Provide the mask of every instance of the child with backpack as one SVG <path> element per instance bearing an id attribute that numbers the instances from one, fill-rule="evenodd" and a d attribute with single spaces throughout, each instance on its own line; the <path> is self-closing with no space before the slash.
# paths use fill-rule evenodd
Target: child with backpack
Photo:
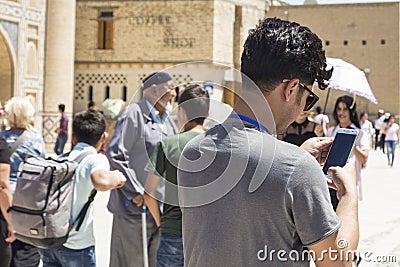
<path id="1" fill-rule="evenodd" d="M 83 153 L 89 154 L 81 159 L 78 166 L 75 171 L 73 184 L 71 221 L 75 222 L 83 208 L 88 201 L 88 197 L 93 197 L 93 189 L 100 191 L 105 191 L 120 187 L 125 184 L 126 179 L 122 173 L 118 171 L 110 171 L 110 165 L 105 155 L 98 153 L 103 143 L 106 141 L 107 135 L 105 131 L 106 127 L 106 123 L 103 115 L 97 111 L 87 110 L 76 114 L 73 121 L 73 125 L 72 140 L 75 147 L 68 156 L 68 161 L 74 161 Z M 40 252 L 44 267 L 49 266 L 96 266 L 95 251 L 95 242 L 93 228 L 93 205 L 89 205 L 86 215 L 78 232 L 75 225 L 69 234 L 67 240 L 63 245 L 48 249 L 40 249 Z"/>

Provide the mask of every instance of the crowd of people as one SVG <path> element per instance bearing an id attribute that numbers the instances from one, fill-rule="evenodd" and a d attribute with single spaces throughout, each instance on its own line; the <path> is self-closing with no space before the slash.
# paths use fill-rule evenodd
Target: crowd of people
<path id="1" fill-rule="evenodd" d="M 109 266 L 144 266 L 146 260 L 150 266 L 260 266 L 267 260 L 271 266 L 308 266 L 310 258 L 278 260 L 270 257 L 257 257 L 260 249 L 295 251 L 301 255 L 305 251 L 312 251 L 317 266 L 342 266 L 340 261 L 357 262 L 355 258 L 335 259 L 317 256 L 330 249 L 338 249 L 338 241 L 346 240 L 348 246 L 339 248 L 345 251 L 355 251 L 358 245 L 358 200 L 363 198 L 361 168 L 367 164 L 370 147 L 386 149 L 389 165 L 393 167 L 395 150 L 400 137 L 399 126 L 392 115 L 380 110 L 373 126 L 364 111 L 358 118 L 356 100 L 350 96 L 341 96 L 336 101 L 331 122 L 318 106 L 313 120 L 308 115 L 319 98 L 313 87 L 315 80 L 319 89 L 325 89 L 333 70 L 328 68 L 320 38 L 305 26 L 275 18 L 267 18 L 249 33 L 242 55 L 243 86 L 232 113 L 226 121 L 206 131 L 202 125 L 209 113 L 210 99 L 208 91 L 198 84 L 190 84 L 178 97 L 178 125 L 170 118 L 171 102 L 177 96 L 173 79 L 167 72 L 156 72 L 145 78 L 142 85 L 143 98 L 139 102 L 128 105 L 119 116 L 107 150 L 104 145 L 107 138 L 105 117 L 97 109 L 94 102 L 90 102 L 87 110 L 75 114 L 72 123 L 72 151 L 65 155 L 64 147 L 68 139 L 68 120 L 63 103 L 57 107 L 61 115 L 54 152 L 72 161 L 84 153 L 89 153 L 80 162 L 75 172 L 71 221 L 75 220 L 93 190 L 104 191 L 111 190 L 107 207 L 113 216 Z M 0 132 L 0 224 L 1 228 L 0 249 L 0 266 L 38 266 L 41 260 L 45 266 L 96 266 L 92 207 L 88 212 L 79 231 L 72 229 L 65 244 L 53 248 L 41 249 L 16 239 L 11 219 L 8 212 L 18 180 L 18 165 L 29 157 L 46 157 L 44 139 L 34 126 L 34 109 L 28 98 L 14 97 L 7 102 L 5 110 L 10 128 Z M 339 128 L 350 128 L 359 131 L 352 159 L 343 167 L 331 167 L 328 172 L 332 180 L 327 179 L 321 169 L 334 136 Z M 147 236 L 143 236 L 142 206 L 147 206 L 145 225 Z M 143 247 L 143 238 L 148 247 Z"/>

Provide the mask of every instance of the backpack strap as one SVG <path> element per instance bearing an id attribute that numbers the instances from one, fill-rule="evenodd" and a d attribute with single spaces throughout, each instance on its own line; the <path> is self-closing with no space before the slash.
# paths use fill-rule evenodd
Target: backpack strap
<path id="1" fill-rule="evenodd" d="M 92 189 L 90 196 L 89 196 L 87 201 L 80 212 L 77 218 L 73 224 L 74 225 L 77 221 L 78 223 L 76 229 L 76 231 L 80 231 L 79 230 L 82 224 L 87 212 L 90 205 L 94 200 L 95 197 L 97 193 L 97 191 L 96 189 Z"/>
<path id="2" fill-rule="evenodd" d="M 10 155 L 12 155 L 18 147 L 25 137 L 27 135 L 28 131 L 24 130 L 22 134 L 20 135 L 16 141 L 12 146 L 10 150 Z"/>
<path id="3" fill-rule="evenodd" d="M 78 232 L 83 222 L 87 212 L 90 205 L 94 200 L 95 197 L 97 193 L 97 190 L 93 188 L 87 201 L 82 208 L 78 216 L 71 226 L 73 226 L 78 222 L 76 229 Z M 96 154 L 91 151 L 87 151 L 80 153 L 73 161 L 79 164 L 86 156 L 93 154 Z"/>
<path id="4" fill-rule="evenodd" d="M 73 161 L 79 164 L 85 157 L 93 154 L 97 154 L 91 151 L 85 151 L 81 153 L 80 153 Z M 68 157 L 70 152 L 66 153 L 68 154 L 67 157 Z"/>

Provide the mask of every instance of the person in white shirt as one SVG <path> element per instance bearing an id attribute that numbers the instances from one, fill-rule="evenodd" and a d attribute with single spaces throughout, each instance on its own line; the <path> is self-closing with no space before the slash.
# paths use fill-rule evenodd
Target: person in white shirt
<path id="1" fill-rule="evenodd" d="M 325 136 L 327 134 L 327 130 L 329 127 L 329 117 L 321 112 L 323 111 L 319 105 L 316 109 L 317 114 L 313 119 L 315 124 L 316 123 L 322 125 L 322 128 Z"/>
<path id="2" fill-rule="evenodd" d="M 381 126 L 383 122 L 385 119 L 384 111 L 383 109 L 379 109 L 375 121 L 374 125 L 375 131 L 375 149 L 376 151 L 377 147 L 384 147 L 384 143 L 383 145 L 380 139 L 380 132 Z"/>
<path id="3" fill-rule="evenodd" d="M 387 155 L 388 159 L 388 165 L 392 167 L 393 167 L 395 152 L 396 147 L 400 138 L 400 128 L 398 124 L 396 123 L 393 115 L 392 114 L 389 118 L 388 122 L 388 126 L 386 134 L 385 142 Z"/>
<path id="4" fill-rule="evenodd" d="M 372 124 L 368 119 L 368 113 L 366 112 L 362 112 L 360 116 L 360 126 L 362 130 L 366 133 L 368 137 L 369 143 L 371 146 L 371 141 L 375 132 L 374 128 Z"/>

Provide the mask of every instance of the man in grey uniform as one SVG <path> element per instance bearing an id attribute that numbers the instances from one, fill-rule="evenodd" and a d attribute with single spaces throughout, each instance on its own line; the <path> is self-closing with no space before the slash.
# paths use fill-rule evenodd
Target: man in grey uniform
<path id="1" fill-rule="evenodd" d="M 318 99 L 311 89 L 315 80 L 322 90 L 333 72 L 327 68 L 325 54 L 320 39 L 306 27 L 278 19 L 266 18 L 256 29 L 251 31 L 244 46 L 241 68 L 243 80 L 241 94 L 228 120 L 192 140 L 184 149 L 178 168 L 179 197 L 183 216 L 183 237 L 185 266 L 309 266 L 310 256 L 314 256 L 317 266 L 343 266 L 353 260 L 352 255 L 347 256 L 348 252 L 356 249 L 358 242 L 357 193 L 356 189 L 354 163 L 350 163 L 344 168 L 332 167 L 328 173 L 334 178 L 332 183 L 326 179 L 315 157 L 319 158 L 322 152 L 333 141 L 322 138 L 314 138 L 304 143 L 302 148 L 277 140 L 273 135 L 283 133 L 290 123 L 304 110 L 309 110 Z M 328 189 L 328 184 L 336 189 L 340 201 L 336 214 L 332 209 Z M 252 81 L 259 88 L 252 87 Z"/>
<path id="2" fill-rule="evenodd" d="M 114 133 L 107 151 L 107 156 L 110 162 L 111 169 L 120 170 L 127 178 L 126 186 L 111 191 L 108 208 L 113 215 L 113 221 L 111 243 L 110 266 L 132 267 L 143 266 L 142 232 L 141 223 L 141 208 L 135 205 L 136 199 L 141 197 L 147 174 L 144 169 L 155 146 L 164 136 L 177 134 L 177 127 L 167 113 L 171 100 L 176 96 L 174 82 L 169 74 L 162 72 L 152 74 L 143 80 L 143 99 L 136 103 L 129 105 L 121 114 L 116 125 Z M 149 266 L 155 266 L 156 251 L 158 246 L 159 234 L 156 224 L 149 211 L 147 217 L 147 233 Z M 162 199 L 163 193 L 163 188 L 159 188 L 157 192 L 158 199 Z"/>

